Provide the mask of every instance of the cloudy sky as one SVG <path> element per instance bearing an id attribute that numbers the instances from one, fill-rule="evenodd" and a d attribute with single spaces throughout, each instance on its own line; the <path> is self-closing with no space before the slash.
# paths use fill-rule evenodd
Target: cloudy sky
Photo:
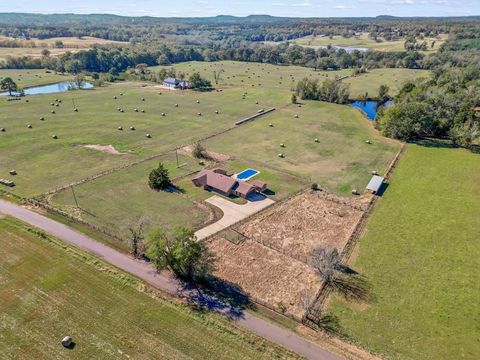
<path id="1" fill-rule="evenodd" d="M 317 17 L 344 17 L 388 15 L 403 16 L 451 16 L 480 15 L 480 0 L 270 0 L 155 0 L 24 0 L 20 1 L 0 0 L 0 12 L 69 13 L 105 13 L 135 16 L 159 16 L 163 17 L 180 16 L 190 17 L 195 16 L 213 16 L 221 14 L 244 16 L 251 14 L 268 14 L 278 16 Z"/>

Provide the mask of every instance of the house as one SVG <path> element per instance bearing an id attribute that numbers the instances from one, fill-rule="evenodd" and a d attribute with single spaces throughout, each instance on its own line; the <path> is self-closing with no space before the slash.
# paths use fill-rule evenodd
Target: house
<path id="1" fill-rule="evenodd" d="M 383 177 L 377 175 L 373 175 L 371 179 L 366 188 L 372 192 L 373 194 L 377 194 L 381 187 L 383 183 L 384 179 Z"/>
<path id="2" fill-rule="evenodd" d="M 202 187 L 206 190 L 213 190 L 225 196 L 229 196 L 233 195 L 247 199 L 253 192 L 262 192 L 267 188 L 267 184 L 261 181 L 256 180 L 250 184 L 250 183 L 240 180 L 228 176 L 226 170 L 219 168 L 212 169 L 205 169 L 199 172 L 192 180 L 195 186 Z"/>
<path id="3" fill-rule="evenodd" d="M 187 81 L 182 81 L 178 79 L 169 77 L 168 77 L 163 80 L 163 86 L 168 88 L 175 89 L 188 89 L 189 87 L 189 82 Z"/>

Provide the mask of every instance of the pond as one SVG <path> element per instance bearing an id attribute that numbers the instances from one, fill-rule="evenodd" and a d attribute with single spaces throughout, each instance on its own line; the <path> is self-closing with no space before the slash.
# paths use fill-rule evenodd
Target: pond
<path id="1" fill-rule="evenodd" d="M 25 95 L 49 94 L 64 92 L 68 91 L 71 88 L 76 89 L 76 85 L 71 82 L 65 81 L 67 82 L 62 82 L 48 85 L 44 85 L 35 87 L 28 88 L 24 90 Z M 82 89 L 89 89 L 94 87 L 92 83 L 86 82 L 82 85 Z M 0 96 L 6 96 L 10 94 L 8 92 L 0 93 Z M 15 95 L 20 95 L 17 93 L 12 93 Z"/>
<path id="2" fill-rule="evenodd" d="M 359 109 L 367 116 L 369 120 L 375 120 L 376 114 L 377 116 L 377 111 L 379 102 L 377 101 L 368 100 L 366 101 L 355 101 L 351 103 L 351 105 Z"/>

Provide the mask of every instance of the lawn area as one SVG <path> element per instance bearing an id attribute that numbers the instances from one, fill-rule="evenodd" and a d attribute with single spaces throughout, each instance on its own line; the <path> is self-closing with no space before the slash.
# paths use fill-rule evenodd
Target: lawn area
<path id="1" fill-rule="evenodd" d="M 374 69 L 370 70 L 366 73 L 344 79 L 342 82 L 350 85 L 350 98 L 362 98 L 367 92 L 369 97 L 374 98 L 378 97 L 378 90 L 381 85 L 387 85 L 389 88 L 389 95 L 394 96 L 399 92 L 404 83 L 419 78 L 429 78 L 431 73 L 427 70 L 419 70 L 399 68 L 386 68 L 382 69 Z"/>
<path id="2" fill-rule="evenodd" d="M 81 210 L 76 207 L 73 195 L 70 189 L 61 192 L 50 198 L 49 202 L 53 205 L 105 230 L 122 238 L 127 238 L 129 234 L 129 228 L 135 226 L 142 218 L 146 234 L 154 227 L 161 227 L 167 230 L 171 230 L 176 226 L 188 226 L 199 229 L 209 218 L 210 212 L 207 207 L 198 205 L 188 198 L 189 192 L 184 194 L 164 191 L 157 192 L 148 188 L 148 176 L 151 170 L 157 167 L 160 161 L 168 168 L 171 178 L 174 179 L 201 169 L 197 162 L 192 158 L 185 156 L 179 156 L 179 163 L 184 166 L 176 169 L 176 161 L 174 153 L 168 155 L 130 167 L 79 185 L 74 188 L 76 197 Z"/>
<path id="3" fill-rule="evenodd" d="M 13 69 L 0 69 L 0 80 L 6 77 L 11 77 L 12 79 L 19 87 L 23 88 L 66 81 L 70 80 L 73 77 L 69 75 L 56 74 L 48 70 L 31 69 L 27 70 L 19 69 L 21 70 Z"/>
<path id="4" fill-rule="evenodd" d="M 340 36 L 333 36 L 332 38 L 325 36 L 320 37 L 318 36 L 308 36 L 292 41 L 297 44 L 314 47 L 319 47 L 331 45 L 334 46 L 343 46 L 350 47 L 367 48 L 378 51 L 389 51 L 393 52 L 398 51 L 405 51 L 404 45 L 405 39 L 387 41 L 383 39 L 381 42 L 377 42 L 369 37 L 367 33 L 362 33 L 358 36 L 347 38 Z M 437 51 L 441 45 L 447 40 L 447 34 L 442 34 L 437 38 L 425 37 L 424 41 L 417 39 L 417 43 L 427 42 L 428 49 L 427 52 Z M 432 41 L 435 41 L 433 49 L 431 47 Z"/>
<path id="5" fill-rule="evenodd" d="M 146 290 L 141 282 L 130 276 L 106 266 L 98 260 L 55 240 L 41 238 L 26 230 L 23 224 L 9 218 L 2 218 L 0 222 L 0 277 L 2 281 L 0 292 L 0 357 L 5 359 L 22 358 L 36 359 L 57 358 L 82 359 L 103 358 L 220 359 L 254 359 L 295 358 L 292 354 L 252 334 L 214 314 L 193 312 L 185 306 L 153 296 Z M 59 342 L 67 334 L 71 336 L 76 344 L 73 349 L 64 349 Z"/>
<path id="6" fill-rule="evenodd" d="M 367 226 L 367 233 L 360 241 L 354 267 L 366 275 L 373 285 L 375 300 L 367 307 L 351 307 L 338 300 L 331 301 L 330 311 L 338 317 L 346 334 L 366 348 L 392 359 L 480 359 L 480 313 L 478 309 L 480 276 L 478 271 L 480 252 L 479 232 L 480 228 L 480 156 L 461 149 L 442 148 L 408 145 L 407 150 L 393 174 L 385 194 L 378 204 Z"/>
<path id="7" fill-rule="evenodd" d="M 205 143 L 207 149 L 227 154 L 248 164 L 258 170 L 269 169 L 280 171 L 302 178 L 305 183 L 310 184 L 316 182 L 330 191 L 344 195 L 350 194 L 353 188 L 363 190 L 374 169 L 383 174 L 399 148 L 399 144 L 381 136 L 373 129 L 372 125 L 362 117 L 361 113 L 352 107 L 315 101 L 305 101 L 301 108 L 293 105 L 289 105 L 254 121 L 243 125 L 234 130 L 211 139 Z M 371 139 L 371 144 L 364 143 L 366 139 Z M 284 154 L 284 158 L 279 158 L 278 153 Z M 284 143 L 285 147 L 279 145 Z"/>

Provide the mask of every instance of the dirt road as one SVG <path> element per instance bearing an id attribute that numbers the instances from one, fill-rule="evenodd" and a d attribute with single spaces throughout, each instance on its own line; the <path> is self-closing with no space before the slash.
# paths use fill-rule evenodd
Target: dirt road
<path id="1" fill-rule="evenodd" d="M 122 270 L 127 272 L 143 280 L 154 287 L 171 294 L 190 297 L 192 290 L 183 290 L 186 286 L 174 278 L 168 273 L 159 274 L 147 263 L 136 260 L 107 246 L 100 243 L 95 240 L 64 225 L 18 205 L 0 199 L 0 212 L 19 219 L 89 253 L 101 258 Z M 309 359 L 322 360 L 340 360 L 341 358 L 312 343 L 292 332 L 246 312 L 242 312 L 233 319 L 246 328 L 261 336 Z M 219 307 L 220 300 L 213 299 L 218 304 L 213 308 L 226 315 L 239 312 L 222 303 Z M 212 299 L 200 299 L 201 304 L 212 303 Z"/>

